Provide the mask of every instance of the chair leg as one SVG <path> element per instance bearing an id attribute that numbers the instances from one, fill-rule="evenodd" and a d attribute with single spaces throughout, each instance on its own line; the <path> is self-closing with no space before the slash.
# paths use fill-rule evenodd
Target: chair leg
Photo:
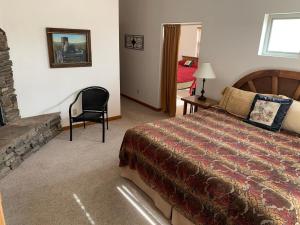
<path id="1" fill-rule="evenodd" d="M 86 128 L 86 124 L 84 120 L 83 122 L 84 130 Z"/>
<path id="2" fill-rule="evenodd" d="M 106 119 L 107 127 L 107 131 L 109 129 L 108 124 L 109 120 L 108 116 L 108 112 L 106 112 Z"/>
<path id="3" fill-rule="evenodd" d="M 105 115 L 103 112 L 102 117 L 102 142 L 105 143 Z"/>
<path id="4" fill-rule="evenodd" d="M 70 118 L 70 141 L 72 141 L 72 122 Z"/>

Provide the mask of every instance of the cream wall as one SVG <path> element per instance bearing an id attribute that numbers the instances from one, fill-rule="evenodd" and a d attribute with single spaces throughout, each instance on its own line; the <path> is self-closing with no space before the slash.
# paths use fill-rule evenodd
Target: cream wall
<path id="1" fill-rule="evenodd" d="M 4 20 L 3 19 L 3 15 L 2 10 L 4 9 L 0 8 L 0 27 L 4 26 L 3 25 Z"/>
<path id="2" fill-rule="evenodd" d="M 119 13 L 118 0 L 53 0 L 49 1 L 43 0 L 30 0 L 22 1 L 0 0 L 0 25 L 6 32 L 11 50 L 10 54 L 14 65 L 13 66 L 16 92 L 18 96 L 18 102 L 22 117 L 24 117 L 53 112 L 60 111 L 65 125 L 68 117 L 68 108 L 70 103 L 74 98 L 74 93 L 83 88 L 88 86 L 95 85 L 102 86 L 108 89 L 111 94 L 109 105 L 109 116 L 116 116 L 120 115 L 120 93 L 119 70 Z M 46 36 L 45 29 L 47 27 L 90 29 L 91 33 L 92 54 L 93 66 L 85 68 L 73 68 L 51 69 L 49 68 Z"/>
<path id="3" fill-rule="evenodd" d="M 181 60 L 182 58 L 182 56 L 191 56 L 195 57 L 197 56 L 196 52 L 197 40 L 197 27 L 199 27 L 199 25 L 182 25 L 181 28 L 181 34 L 180 38 L 179 47 L 178 59 Z"/>
<path id="4" fill-rule="evenodd" d="M 121 0 L 120 5 L 121 63 L 121 92 L 137 99 L 143 101 L 156 107 L 160 107 L 160 82 L 161 40 L 161 27 L 163 23 L 180 22 L 203 22 L 200 56 L 200 60 L 205 62 L 211 62 L 218 77 L 216 80 L 207 82 L 207 95 L 214 98 L 219 98 L 222 90 L 225 86 L 230 85 L 249 72 L 264 68 L 274 68 L 295 70 L 300 71 L 300 59 L 290 59 L 258 56 L 258 51 L 264 16 L 265 13 L 292 12 L 300 11 L 300 7 L 299 0 L 253 0 L 249 1 L 243 0 L 188 0 L 184 1 L 174 0 Z M 132 51 L 123 48 L 123 37 L 124 33 L 136 33 L 145 35 L 145 52 Z M 135 89 L 141 89 L 138 95 Z"/>

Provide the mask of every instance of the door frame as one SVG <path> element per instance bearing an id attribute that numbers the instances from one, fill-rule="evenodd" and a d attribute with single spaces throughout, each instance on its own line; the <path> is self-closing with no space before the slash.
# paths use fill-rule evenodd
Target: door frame
<path id="1" fill-rule="evenodd" d="M 161 24 L 160 41 L 160 53 L 159 62 L 160 82 L 160 86 L 159 91 L 160 89 L 159 102 L 160 108 L 162 107 L 161 104 L 161 83 L 162 63 L 163 52 L 164 36 L 164 26 L 167 25 L 197 25 L 202 27 L 202 31 L 203 29 L 203 23 L 201 22 L 166 22 L 168 23 L 163 23 Z"/>

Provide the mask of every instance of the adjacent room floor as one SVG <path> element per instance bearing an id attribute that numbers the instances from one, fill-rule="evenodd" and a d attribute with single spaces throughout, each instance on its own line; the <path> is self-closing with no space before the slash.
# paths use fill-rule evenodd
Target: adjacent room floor
<path id="1" fill-rule="evenodd" d="M 138 190 L 135 185 L 119 176 L 118 155 L 121 143 L 126 130 L 139 124 L 160 119 L 167 118 L 162 113 L 153 111 L 129 100 L 122 98 L 122 119 L 110 122 L 110 128 L 107 134 L 107 140 L 106 144 L 101 144 L 101 131 L 100 124 L 74 130 L 74 142 L 68 142 L 68 130 L 62 133 L 36 153 L 29 158 L 15 170 L 0 181 L 0 190 L 2 194 L 7 225 L 122 225 L 169 224 L 152 205 L 148 198 Z"/>
<path id="2" fill-rule="evenodd" d="M 177 90 L 176 108 L 176 115 L 179 116 L 183 114 L 184 102 L 180 99 L 182 98 L 190 96 L 189 89 L 183 89 L 181 90 Z M 188 106 L 188 111 L 190 110 L 190 106 Z"/>

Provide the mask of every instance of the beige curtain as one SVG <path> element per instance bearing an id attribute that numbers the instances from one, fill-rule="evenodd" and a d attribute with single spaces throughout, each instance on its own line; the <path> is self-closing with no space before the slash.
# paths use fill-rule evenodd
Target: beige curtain
<path id="1" fill-rule="evenodd" d="M 176 115 L 176 103 L 177 87 L 176 80 L 177 82 L 178 52 L 179 45 L 181 26 L 179 25 L 164 25 L 164 37 L 163 50 L 162 69 L 161 92 L 161 98 L 162 110 L 166 113 L 173 117 Z"/>

